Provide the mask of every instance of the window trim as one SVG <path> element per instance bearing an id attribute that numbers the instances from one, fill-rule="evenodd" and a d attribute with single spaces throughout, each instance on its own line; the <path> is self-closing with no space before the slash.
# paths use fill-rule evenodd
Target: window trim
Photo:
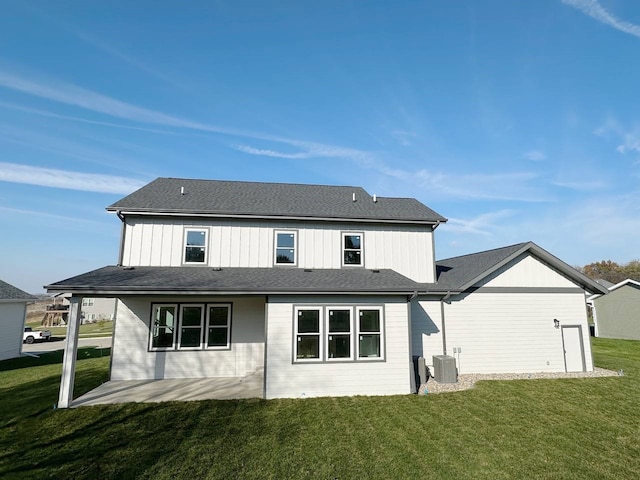
<path id="1" fill-rule="evenodd" d="M 306 305 L 302 306 L 294 306 L 293 333 L 293 347 L 292 351 L 294 363 L 315 363 L 322 362 L 324 358 L 323 343 L 324 327 L 324 307 L 315 305 Z M 318 358 L 298 358 L 298 352 L 297 347 L 299 335 L 306 336 L 318 336 Z M 319 315 L 318 322 L 318 333 L 307 333 L 299 334 L 298 327 L 299 311 L 317 311 Z"/>
<path id="2" fill-rule="evenodd" d="M 360 267 L 364 267 L 364 231 L 341 231 L 341 267 L 352 267 L 356 268 Z M 360 251 L 360 264 L 351 264 L 345 263 L 345 251 Z M 345 238 L 348 236 L 360 236 L 360 249 L 347 249 L 345 245 Z"/>
<path id="3" fill-rule="evenodd" d="M 330 362 L 350 361 L 354 359 L 354 314 L 353 316 L 354 308 L 350 305 L 334 305 L 325 307 L 325 320 L 326 324 L 324 338 L 326 346 L 326 356 L 325 361 Z M 329 357 L 329 347 L 330 337 L 332 334 L 330 331 L 330 311 L 349 311 L 349 357 Z M 347 333 L 341 332 L 337 332 L 333 335 L 344 335 Z"/>
<path id="4" fill-rule="evenodd" d="M 357 351 L 357 361 L 380 361 L 386 359 L 385 350 L 385 327 L 384 310 L 383 306 L 365 306 L 361 305 L 355 307 L 356 313 L 355 318 L 356 334 L 357 338 L 355 342 Z M 380 356 L 376 357 L 372 357 L 366 356 L 367 357 L 360 356 L 360 336 L 362 333 L 367 334 L 377 334 L 374 332 L 367 332 L 369 331 L 362 332 L 360 329 L 360 312 L 366 310 L 378 310 L 379 314 L 379 320 L 380 322 L 378 335 L 380 336 Z"/>
<path id="5" fill-rule="evenodd" d="M 232 312 L 232 303 L 208 303 L 204 305 L 206 309 L 205 316 L 205 322 L 204 341 L 203 345 L 205 350 L 229 350 L 231 347 L 231 334 Z M 209 338 L 209 328 L 223 328 L 218 326 L 210 327 L 210 315 L 211 307 L 227 307 L 227 321 L 226 325 L 227 333 L 227 340 L 225 346 L 208 346 Z"/>
<path id="6" fill-rule="evenodd" d="M 184 230 L 182 248 L 182 265 L 208 265 L 209 249 L 209 228 L 205 227 L 185 227 Z M 204 244 L 204 260 L 201 262 L 193 262 L 187 261 L 187 240 L 189 232 L 204 232 L 205 237 Z"/>
<path id="7" fill-rule="evenodd" d="M 274 254 L 273 263 L 276 266 L 289 266 L 294 267 L 298 265 L 298 230 L 274 230 L 274 239 L 273 256 Z M 278 244 L 278 234 L 286 234 L 293 235 L 294 243 L 293 249 L 294 253 L 294 259 L 293 263 L 282 263 L 278 262 L 277 258 Z"/>

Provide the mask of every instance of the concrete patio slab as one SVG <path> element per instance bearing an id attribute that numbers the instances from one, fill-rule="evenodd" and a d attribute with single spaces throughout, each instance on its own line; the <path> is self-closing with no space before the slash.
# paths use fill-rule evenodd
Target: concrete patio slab
<path id="1" fill-rule="evenodd" d="M 109 381 L 73 401 L 71 407 L 135 402 L 191 401 L 215 399 L 219 400 L 232 399 L 263 398 L 263 370 L 261 369 L 245 377 L 178 379 L 118 381 Z"/>

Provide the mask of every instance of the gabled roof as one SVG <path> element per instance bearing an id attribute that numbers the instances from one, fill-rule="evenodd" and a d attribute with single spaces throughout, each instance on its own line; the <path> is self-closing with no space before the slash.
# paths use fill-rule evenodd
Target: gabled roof
<path id="1" fill-rule="evenodd" d="M 34 300 L 37 298 L 1 280 L 0 281 L 0 301 L 15 300 Z"/>
<path id="2" fill-rule="evenodd" d="M 297 293 L 314 294 L 326 293 L 335 294 L 352 294 L 356 293 L 375 294 L 391 293 L 396 294 L 411 294 L 420 289 L 422 285 L 411 280 L 390 269 L 368 270 L 360 268 L 346 269 L 258 268 L 163 267 L 134 267 L 108 266 L 49 285 L 45 287 L 49 292 L 65 291 L 80 294 L 112 295 L 168 293 L 181 294 L 256 294 Z"/>
<path id="3" fill-rule="evenodd" d="M 414 198 L 393 198 L 377 197 L 375 201 L 362 187 L 226 181 L 167 178 L 159 178 L 108 207 L 108 211 L 131 213 L 230 216 L 269 218 L 297 218 L 417 223 L 437 224 L 447 220 Z"/>
<path id="4" fill-rule="evenodd" d="M 532 242 L 526 242 L 505 247 L 442 260 L 436 262 L 437 285 L 441 289 L 445 288 L 452 291 L 461 292 L 471 287 L 517 257 L 527 252 L 551 266 L 589 292 L 607 293 L 607 289 L 584 275 L 575 269 Z"/>
<path id="5" fill-rule="evenodd" d="M 624 286 L 630 286 L 634 288 L 640 288 L 640 282 L 631 279 L 627 279 L 615 284 L 610 283 L 612 282 L 606 282 L 612 284 L 608 288 L 608 292 L 612 292 Z M 601 294 L 596 294 L 591 296 L 586 300 L 590 303 L 597 298 L 601 297 Z"/>

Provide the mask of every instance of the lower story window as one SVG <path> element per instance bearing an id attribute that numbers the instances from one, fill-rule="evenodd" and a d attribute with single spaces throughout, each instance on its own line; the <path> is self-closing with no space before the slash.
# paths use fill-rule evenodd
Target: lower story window
<path id="1" fill-rule="evenodd" d="M 358 308 L 358 354 L 360 358 L 382 358 L 382 344 L 381 309 Z"/>
<path id="2" fill-rule="evenodd" d="M 177 305 L 173 304 L 169 305 L 155 305 L 153 309 L 152 325 L 151 330 L 151 348 L 170 348 L 174 345 L 176 329 Z"/>
<path id="3" fill-rule="evenodd" d="M 200 349 L 225 349 L 230 347 L 231 325 L 231 304 L 154 304 L 152 310 L 150 349 L 185 349 L 189 350 Z"/>
<path id="4" fill-rule="evenodd" d="M 294 338 L 294 362 L 316 361 L 351 361 L 384 360 L 384 337 L 383 306 L 345 306 L 335 307 L 295 307 Z"/>
<path id="5" fill-rule="evenodd" d="M 320 309 L 298 309 L 296 317 L 296 360 L 316 360 L 320 359 Z"/>

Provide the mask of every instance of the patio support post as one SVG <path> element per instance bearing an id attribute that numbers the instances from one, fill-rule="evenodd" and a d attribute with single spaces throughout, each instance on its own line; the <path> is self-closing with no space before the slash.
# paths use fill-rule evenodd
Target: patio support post
<path id="1" fill-rule="evenodd" d="M 59 395 L 58 408 L 69 408 L 73 399 L 73 393 L 75 374 L 75 366 L 77 354 L 78 339 L 80 320 L 80 307 L 81 297 L 72 296 L 70 299 L 70 304 L 67 329 L 67 335 L 65 344 L 61 382 Z"/>

